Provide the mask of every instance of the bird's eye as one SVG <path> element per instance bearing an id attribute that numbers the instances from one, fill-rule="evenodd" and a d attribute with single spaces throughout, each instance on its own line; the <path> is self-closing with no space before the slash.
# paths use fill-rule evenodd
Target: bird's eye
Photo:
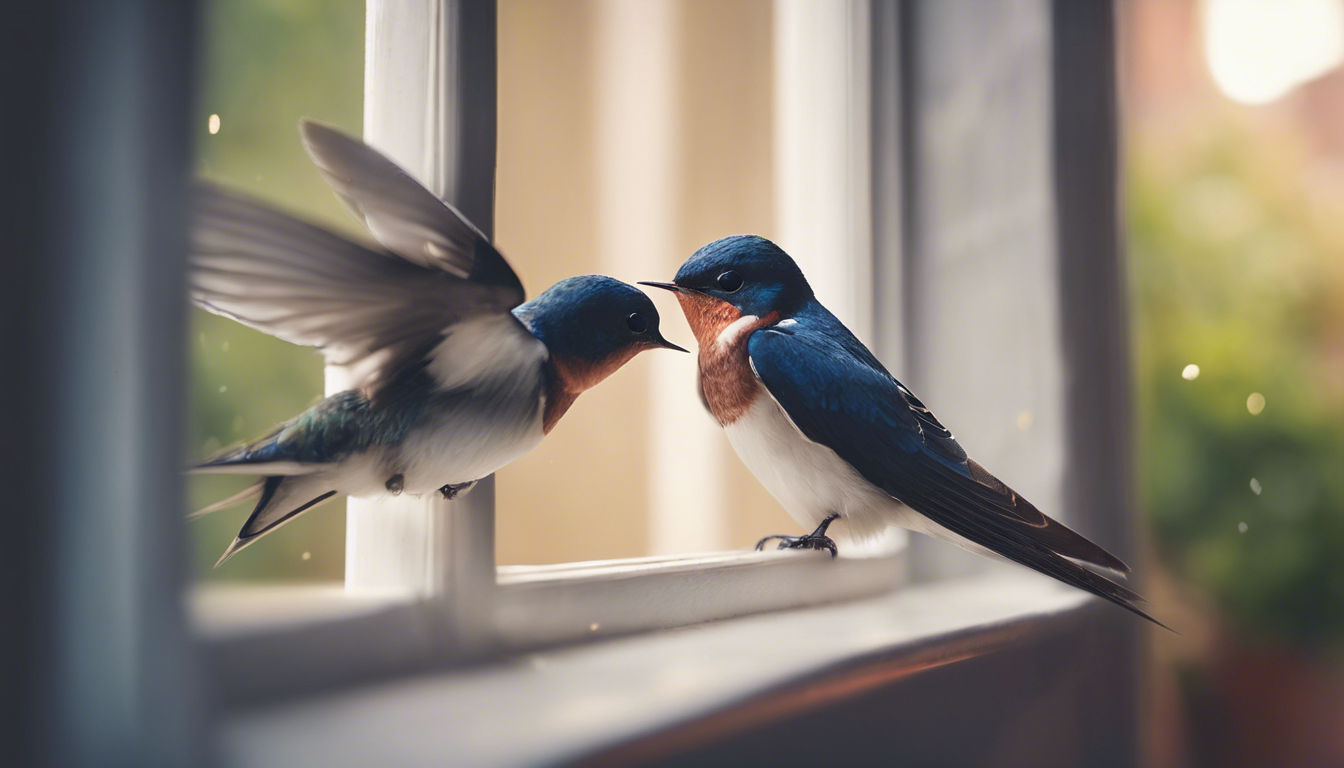
<path id="1" fill-rule="evenodd" d="M 634 312 L 627 317 L 626 322 L 629 329 L 635 333 L 644 333 L 647 329 L 647 324 L 645 319 L 642 314 L 638 312 Z"/>
<path id="2" fill-rule="evenodd" d="M 740 289 L 743 284 L 743 280 L 738 272 L 730 270 L 720 274 L 717 279 L 717 283 L 720 289 L 728 293 L 733 293 Z"/>

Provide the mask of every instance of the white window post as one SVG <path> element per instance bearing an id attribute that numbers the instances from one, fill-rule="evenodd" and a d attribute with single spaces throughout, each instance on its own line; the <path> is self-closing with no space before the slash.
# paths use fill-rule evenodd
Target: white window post
<path id="1" fill-rule="evenodd" d="M 488 236 L 493 231 L 496 102 L 495 85 L 495 3 L 486 0 L 367 0 L 364 139 L 388 155 L 444 199 L 452 203 Z M 432 618 L 459 650 L 478 646 L 489 637 L 490 596 L 495 583 L 493 478 L 485 478 L 467 495 L 451 503 L 436 496 L 373 502 L 350 499 L 347 510 L 346 589 L 410 592 L 428 599 Z M 339 371 L 329 375 L 329 389 L 339 389 Z"/>
<path id="2" fill-rule="evenodd" d="M 816 3 L 805 0 L 776 0 L 775 11 L 776 212 L 781 246 L 797 259 L 821 300 L 861 339 L 870 343 L 873 336 L 873 263 L 870 114 L 870 9 L 868 0 Z"/>
<path id="3" fill-rule="evenodd" d="M 901 316 L 899 291 L 879 296 L 878 279 L 901 286 L 890 266 L 899 254 L 881 253 L 889 260 L 879 274 L 877 247 L 892 248 L 890 228 L 895 227 L 898 213 L 874 210 L 879 203 L 894 199 L 895 169 L 875 168 L 874 161 L 895 159 L 874 149 L 874 107 L 896 107 L 891 99 L 875 98 L 874 59 L 874 21 L 895 21 L 892 11 L 874 8 L 871 0 L 814 3 L 807 0 L 775 0 L 775 122 L 776 216 L 780 245 L 798 261 L 819 299 L 864 342 L 879 352 L 897 374 L 903 358 L 903 334 L 898 321 Z M 872 545 L 879 549 L 905 546 L 906 534 L 894 528 Z M 894 48 L 882 43 L 877 52 L 894 59 Z M 884 325 L 879 335 L 877 325 L 879 313 Z"/>

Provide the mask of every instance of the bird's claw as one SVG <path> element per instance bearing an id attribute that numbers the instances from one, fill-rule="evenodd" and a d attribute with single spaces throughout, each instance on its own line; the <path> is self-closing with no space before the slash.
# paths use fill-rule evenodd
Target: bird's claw
<path id="1" fill-rule="evenodd" d="M 439 491 L 443 499 L 451 501 L 472 488 L 477 483 L 475 481 L 458 484 L 447 484 L 441 487 Z"/>
<path id="2" fill-rule="evenodd" d="M 773 535 L 762 538 L 756 545 L 755 550 L 761 551 L 766 542 L 777 538 L 780 542 L 776 550 L 791 549 L 803 549 L 828 550 L 834 559 L 837 555 L 837 547 L 834 541 L 825 535 L 829 525 L 839 519 L 840 515 L 836 513 L 831 513 L 823 520 L 812 533 L 802 536 L 796 536 Z"/>
<path id="3" fill-rule="evenodd" d="M 755 551 L 762 551 L 765 543 L 773 539 L 779 539 L 776 550 L 793 549 L 802 549 L 825 550 L 830 552 L 832 558 L 836 558 L 838 550 L 835 542 L 829 537 L 825 535 L 810 534 L 803 536 L 795 536 L 773 535 L 762 538 L 755 547 Z"/>

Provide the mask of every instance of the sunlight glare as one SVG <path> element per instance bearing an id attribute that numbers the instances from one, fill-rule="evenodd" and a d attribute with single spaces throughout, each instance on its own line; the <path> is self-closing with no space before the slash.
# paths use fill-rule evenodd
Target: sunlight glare
<path id="1" fill-rule="evenodd" d="M 1344 0 L 1207 0 L 1203 3 L 1202 28 L 1206 61 L 1215 84 L 1229 98 L 1244 104 L 1265 104 L 1283 96 L 1295 88 L 1337 67 L 1344 59 Z"/>

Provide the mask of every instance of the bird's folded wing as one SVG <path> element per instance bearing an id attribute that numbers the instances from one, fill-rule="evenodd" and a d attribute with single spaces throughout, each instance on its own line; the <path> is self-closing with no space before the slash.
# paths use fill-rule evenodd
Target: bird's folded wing
<path id="1" fill-rule="evenodd" d="M 765 387 L 807 438 L 831 448 L 873 485 L 947 529 L 1002 556 L 1107 599 L 1150 619 L 1137 605 L 1143 600 L 1137 594 L 1066 558 L 1072 558 L 1126 572 L 1125 564 L 1098 546 L 1046 516 L 967 457 L 951 435 L 921 403 L 885 371 L 860 360 L 850 348 L 856 341 L 796 327 L 768 328 L 753 333 L 748 346 L 752 366 Z"/>
<path id="2" fill-rule="evenodd" d="M 202 307 L 288 341 L 320 348 L 330 363 L 349 368 L 357 386 L 373 397 L 402 371 L 419 364 L 452 324 L 483 314 L 505 314 L 522 300 L 521 292 L 475 282 L 433 265 L 414 263 L 386 250 L 365 246 L 298 219 L 268 205 L 201 182 L 193 188 L 189 281 L 191 297 Z"/>
<path id="3" fill-rule="evenodd" d="M 499 289 L 505 302 L 512 295 L 511 307 L 521 303 L 525 295 L 518 277 L 485 236 L 456 209 L 444 202 L 380 152 L 339 130 L 311 120 L 303 120 L 299 128 L 304 145 L 322 175 L 380 244 L 404 259 L 421 266 L 441 270 L 454 276 Z"/>

